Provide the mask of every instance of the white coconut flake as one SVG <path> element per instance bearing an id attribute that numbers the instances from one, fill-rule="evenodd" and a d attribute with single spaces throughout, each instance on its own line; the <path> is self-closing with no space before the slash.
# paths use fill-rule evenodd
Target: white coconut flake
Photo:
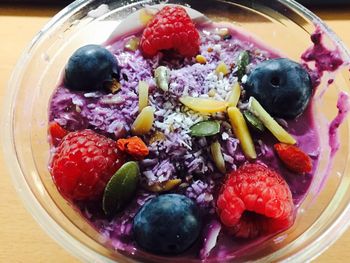
<path id="1" fill-rule="evenodd" d="M 248 77 L 247 75 L 246 75 L 244 75 L 241 80 L 244 85 L 247 81 Z"/>
<path id="2" fill-rule="evenodd" d="M 221 134 L 223 140 L 227 140 L 230 136 L 229 137 L 228 133 L 224 132 Z"/>

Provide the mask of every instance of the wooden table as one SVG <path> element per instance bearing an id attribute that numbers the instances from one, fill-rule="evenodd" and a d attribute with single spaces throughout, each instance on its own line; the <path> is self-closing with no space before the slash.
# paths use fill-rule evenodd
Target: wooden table
<path id="1" fill-rule="evenodd" d="M 37 224 L 25 209 L 18 197 L 13 187 L 9 176 L 4 167 L 3 152 L 0 156 L 0 252 L 0 262 L 25 262 L 29 263 L 34 262 L 70 262 L 79 262 L 50 238 Z M 4 98 L 4 92 L 12 70 L 23 49 L 38 31 L 59 9 L 54 7 L 9 7 L 0 5 L 0 88 L 0 103 Z M 332 29 L 344 40 L 346 44 L 350 47 L 350 36 L 349 32 L 350 20 L 350 8 L 336 10 L 319 10 L 315 12 L 329 24 Z M 316 262 L 346 262 L 350 257 L 350 229 L 335 244 L 316 260 Z"/>

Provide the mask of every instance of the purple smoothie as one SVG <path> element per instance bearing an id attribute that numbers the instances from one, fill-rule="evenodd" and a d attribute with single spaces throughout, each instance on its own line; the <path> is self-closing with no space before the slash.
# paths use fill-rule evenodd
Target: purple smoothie
<path id="1" fill-rule="evenodd" d="M 102 92 L 81 92 L 68 90 L 63 84 L 59 85 L 52 96 L 49 108 L 49 121 L 55 121 L 70 132 L 88 128 L 114 139 L 123 138 L 130 133 L 131 126 L 138 113 L 137 85 L 140 80 L 145 81 L 150 85 L 150 103 L 155 109 L 156 120 L 154 130 L 162 132 L 166 140 L 153 143 L 151 134 L 143 137 L 150 150 L 150 155 L 140 163 L 142 184 L 147 186 L 180 177 L 184 186 L 173 191 L 187 196 L 196 202 L 201 209 L 204 221 L 203 233 L 190 250 L 181 255 L 171 258 L 171 262 L 191 262 L 201 258 L 221 260 L 242 256 L 248 249 L 252 250 L 272 236 L 266 236 L 251 240 L 236 239 L 229 236 L 219 222 L 215 210 L 215 200 L 224 177 L 219 173 L 206 150 L 214 139 L 210 138 L 190 138 L 178 122 L 188 122 L 187 128 L 194 123 L 208 118 L 199 114 L 184 116 L 179 120 L 171 113 L 181 108 L 178 98 L 184 94 L 195 96 L 209 93 L 211 89 L 216 89 L 215 98 L 224 100 L 229 91 L 229 83 L 236 82 L 237 78 L 231 75 L 226 79 L 218 79 L 212 74 L 218 62 L 222 61 L 229 65 L 236 60 L 242 51 L 247 50 L 252 55 L 248 71 L 264 60 L 281 57 L 278 53 L 269 49 L 253 39 L 230 27 L 231 39 L 222 40 L 215 32 L 216 25 L 200 28 L 201 38 L 201 54 L 207 58 L 208 63 L 204 65 L 198 63 L 193 59 L 186 59 L 160 54 L 152 59 L 145 59 L 139 50 L 129 51 L 124 49 L 125 44 L 133 37 L 139 37 L 141 33 L 122 39 L 116 39 L 108 48 L 116 57 L 121 68 L 121 88 L 115 95 Z M 313 170 L 310 174 L 298 175 L 287 170 L 275 155 L 273 145 L 278 142 L 268 131 L 262 135 L 252 133 L 258 156 L 257 161 L 263 163 L 279 172 L 288 184 L 291 190 L 296 208 L 302 202 L 308 191 L 318 164 L 320 149 L 319 137 L 313 114 L 313 105 L 312 100 L 302 115 L 293 120 L 277 120 L 297 141 L 297 145 L 312 158 Z M 164 262 L 162 258 L 142 251 L 137 247 L 132 235 L 132 221 L 139 208 L 148 200 L 156 195 L 140 187 L 135 197 L 125 209 L 112 218 L 106 218 L 101 208 L 101 202 L 76 202 L 76 207 L 81 213 L 103 236 L 107 238 L 114 249 L 131 256 L 138 252 L 139 257 L 146 256 L 150 260 Z M 228 173 L 247 161 L 237 140 L 232 133 L 230 125 L 222 114 L 218 114 L 214 117 L 221 122 L 221 134 L 215 138 L 220 142 L 223 152 Z M 322 54 L 321 65 L 328 59 L 334 58 L 334 66 L 329 70 L 334 70 L 342 64 L 340 59 L 327 51 L 317 36 L 312 38 L 316 46 L 303 55 L 304 61 L 309 61 Z M 160 65 L 165 65 L 171 69 L 171 76 L 169 92 L 165 94 L 158 90 L 153 79 L 153 70 Z M 319 66 L 312 73 L 314 88 L 319 84 L 323 72 L 330 69 Z M 336 129 L 343 120 L 347 109 L 331 124 L 332 134 L 336 134 Z M 247 106 L 242 101 L 238 106 L 242 109 Z M 187 170 L 187 176 L 180 175 Z"/>

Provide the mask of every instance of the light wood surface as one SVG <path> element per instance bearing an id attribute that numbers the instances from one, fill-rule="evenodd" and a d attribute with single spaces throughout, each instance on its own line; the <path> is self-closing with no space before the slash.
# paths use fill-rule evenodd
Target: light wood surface
<path id="1" fill-rule="evenodd" d="M 0 154 L 0 262 L 25 262 L 29 263 L 46 262 L 79 262 L 74 258 L 47 235 L 37 224 L 31 216 L 25 209 L 22 203 L 19 199 L 13 187 L 9 176 L 4 166 L 3 155 L 5 152 Z M 0 5 L 0 106 L 4 96 L 4 92 L 12 70 L 23 49 L 44 24 L 60 9 L 58 8 L 30 7 L 8 7 Z M 320 10 L 316 11 L 345 42 L 350 48 L 350 8 L 339 10 Z M 349 261 L 350 255 L 350 229 L 331 247 L 314 262 L 345 262 Z"/>

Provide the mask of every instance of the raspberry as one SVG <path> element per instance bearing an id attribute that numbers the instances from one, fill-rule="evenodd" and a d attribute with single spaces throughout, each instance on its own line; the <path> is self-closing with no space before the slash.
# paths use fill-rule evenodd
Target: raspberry
<path id="1" fill-rule="evenodd" d="M 140 42 L 141 49 L 146 56 L 151 57 L 155 56 L 160 51 L 173 49 L 185 57 L 193 57 L 199 52 L 200 38 L 198 31 L 196 29 L 194 24 L 184 8 L 177 6 L 167 6 L 158 12 L 145 29 Z"/>
<path id="2" fill-rule="evenodd" d="M 116 142 L 110 139 L 96 133 L 90 130 L 83 130 L 69 133 L 62 141 L 52 159 L 51 166 L 51 174 L 56 185 L 61 194 L 69 200 L 90 200 L 100 198 L 108 181 L 124 162 L 123 157 L 117 148 Z"/>
<path id="3" fill-rule="evenodd" d="M 279 143 L 274 145 L 275 150 L 277 154 L 286 167 L 290 170 L 294 172 L 302 174 L 309 173 L 312 171 L 312 161 L 310 157 L 300 149 L 296 146 L 282 143 Z"/>
<path id="4" fill-rule="evenodd" d="M 286 228 L 291 224 L 294 210 L 294 206 L 291 192 L 287 184 L 281 176 L 276 172 L 260 164 L 245 164 L 237 170 L 228 175 L 228 178 L 223 187 L 217 201 L 217 212 L 223 224 L 228 227 L 230 232 L 238 237 L 251 238 L 256 237 L 262 234 L 269 234 Z"/>
<path id="5" fill-rule="evenodd" d="M 68 133 L 69 132 L 62 127 L 56 122 L 51 122 L 49 125 L 48 131 L 50 136 L 50 143 L 54 145 L 54 146 L 58 146 L 61 141 Z"/>

